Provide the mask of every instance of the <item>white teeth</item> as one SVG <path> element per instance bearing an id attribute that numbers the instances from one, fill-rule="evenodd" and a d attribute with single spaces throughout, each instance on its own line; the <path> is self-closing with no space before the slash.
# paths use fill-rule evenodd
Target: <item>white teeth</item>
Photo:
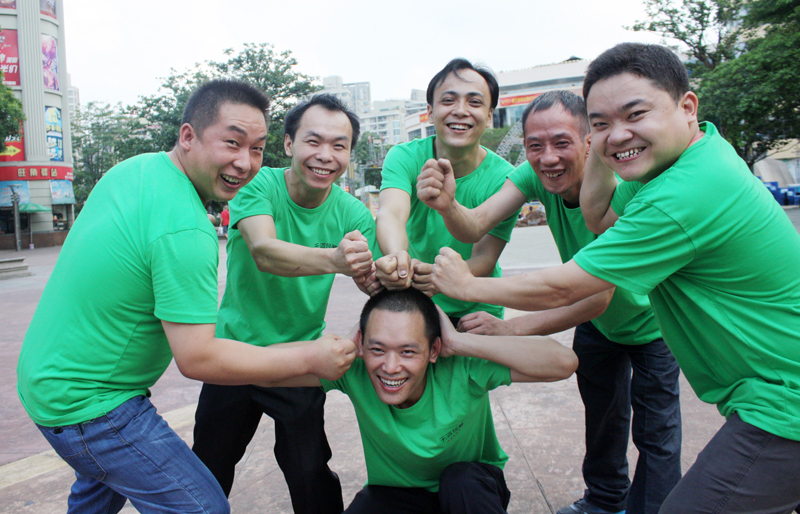
<path id="1" fill-rule="evenodd" d="M 552 179 L 557 178 L 564 174 L 564 171 L 560 171 L 562 172 L 552 173 L 543 172 L 547 177 Z"/>
<path id="2" fill-rule="evenodd" d="M 317 168 L 311 168 L 314 173 L 321 175 L 328 175 L 332 172 L 330 170 L 326 170 Z"/>
<path id="3" fill-rule="evenodd" d="M 387 387 L 397 387 L 403 384 L 407 379 L 395 380 L 391 380 L 380 377 L 379 378 L 383 384 L 384 383 Z"/>
<path id="4" fill-rule="evenodd" d="M 468 125 L 460 124 L 449 124 L 448 127 L 455 130 L 468 130 L 470 127 Z"/>
<path id="5" fill-rule="evenodd" d="M 634 156 L 638 155 L 643 149 L 644 148 L 635 148 L 637 149 L 632 149 L 625 152 L 617 153 L 615 155 L 617 159 L 625 159 Z"/>
<path id="6" fill-rule="evenodd" d="M 242 180 L 237 178 L 232 177 L 227 175 L 222 175 L 222 179 L 226 182 L 230 183 L 231 184 L 238 184 L 242 182 Z"/>

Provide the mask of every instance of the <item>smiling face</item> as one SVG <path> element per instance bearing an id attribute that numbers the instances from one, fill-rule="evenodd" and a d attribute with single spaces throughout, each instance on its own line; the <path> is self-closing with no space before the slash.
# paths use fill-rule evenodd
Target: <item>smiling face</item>
<path id="1" fill-rule="evenodd" d="M 526 121 L 525 128 L 525 151 L 529 163 L 547 191 L 560 196 L 569 204 L 577 206 L 584 173 L 584 168 L 589 149 L 589 135 L 582 136 L 580 121 L 558 103 L 549 108 L 536 112 L 531 112 Z"/>
<path id="2" fill-rule="evenodd" d="M 428 105 L 428 116 L 434 125 L 438 142 L 445 148 L 461 149 L 477 147 L 484 132 L 492 118 L 491 99 L 489 87 L 485 79 L 474 70 L 463 69 L 458 71 L 459 77 L 452 72 L 435 88 L 433 96 L 433 105 Z"/>
<path id="3" fill-rule="evenodd" d="M 294 138 L 286 134 L 284 143 L 285 153 L 293 159 L 287 183 L 291 198 L 302 206 L 307 198 L 326 197 L 334 181 L 342 175 L 349 165 L 352 133 L 352 127 L 349 119 L 345 113 L 340 111 L 332 111 L 318 105 L 313 105 L 304 112 Z"/>
<path id="4" fill-rule="evenodd" d="M 427 364 L 436 362 L 441 346 L 439 337 L 430 345 L 425 332 L 425 322 L 423 316 L 419 311 L 395 312 L 377 308 L 371 313 L 360 342 L 362 349 L 364 363 L 375 391 L 382 402 L 401 408 L 407 408 L 413 405 L 422 397 L 426 383 Z"/>
<path id="5" fill-rule="evenodd" d="M 206 127 L 201 134 L 197 133 L 190 124 L 186 123 L 180 129 L 179 145 L 185 154 L 182 164 L 185 172 L 204 202 L 212 200 L 223 202 L 230 201 L 241 188 L 253 178 L 260 168 L 267 130 L 264 114 L 256 108 L 248 105 L 226 102 L 220 106 L 215 123 Z"/>
<path id="6" fill-rule="evenodd" d="M 677 102 L 669 93 L 657 87 L 649 80 L 630 73 L 622 73 L 596 82 L 590 90 L 587 103 L 593 145 L 602 160 L 622 178 L 627 181 L 648 182 L 670 167 L 690 145 L 698 133 L 697 114 L 698 101 L 695 93 L 687 92 Z"/>

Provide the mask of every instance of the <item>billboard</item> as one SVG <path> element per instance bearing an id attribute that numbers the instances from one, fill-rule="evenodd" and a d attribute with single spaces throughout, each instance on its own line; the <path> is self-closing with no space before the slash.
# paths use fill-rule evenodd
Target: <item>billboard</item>
<path id="1" fill-rule="evenodd" d="M 45 108 L 46 134 L 46 143 L 48 156 L 51 161 L 64 161 L 63 148 L 63 134 L 61 109 L 49 106 Z"/>
<path id="2" fill-rule="evenodd" d="M 58 51 L 57 40 L 52 36 L 40 34 L 44 81 L 44 87 L 50 89 L 59 91 L 58 66 Z"/>
<path id="3" fill-rule="evenodd" d="M 20 134 L 15 136 L 8 136 L 5 140 L 5 150 L 0 153 L 0 162 L 23 161 L 25 160 L 24 145 L 24 141 L 22 133 L 22 127 L 20 127 Z"/>
<path id="4" fill-rule="evenodd" d="M 29 189 L 27 181 L 22 180 L 17 181 L 0 181 L 0 207 L 8 207 L 13 206 L 12 199 L 12 187 L 20 195 L 19 203 L 22 204 L 31 202 Z"/>
<path id="5" fill-rule="evenodd" d="M 16 0 L 0 0 L 0 8 L 12 9 L 16 9 Z"/>
<path id="6" fill-rule="evenodd" d="M 50 185 L 52 201 L 52 205 L 63 204 L 72 204 L 76 203 L 72 181 L 66 180 L 51 180 Z"/>
<path id="7" fill-rule="evenodd" d="M 5 29 L 0 31 L 0 69 L 3 73 L 3 85 L 8 86 L 20 86 L 19 60 L 19 56 L 17 34 L 16 30 Z"/>
<path id="8" fill-rule="evenodd" d="M 56 0 L 40 0 L 40 13 L 49 16 L 53 18 L 57 18 L 56 5 Z"/>

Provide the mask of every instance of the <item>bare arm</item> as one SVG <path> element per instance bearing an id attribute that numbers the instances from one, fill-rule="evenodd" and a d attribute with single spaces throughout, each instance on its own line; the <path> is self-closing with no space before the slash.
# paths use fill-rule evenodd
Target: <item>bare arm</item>
<path id="1" fill-rule="evenodd" d="M 514 336 L 488 336 L 460 333 L 456 331 L 444 313 L 439 309 L 442 332 L 442 357 L 457 355 L 485 359 L 510 368 L 512 382 L 530 382 L 555 381 L 568 378 L 577 369 L 578 359 L 572 350 L 547 337 L 530 336 L 526 337 Z"/>
<path id="2" fill-rule="evenodd" d="M 547 335 L 563 331 L 595 318 L 604 312 L 613 296 L 614 287 L 591 296 L 572 305 L 537 312 L 504 320 L 499 319 L 483 311 L 468 314 L 462 317 L 458 327 L 459 331 L 477 334 L 494 335 Z"/>
<path id="3" fill-rule="evenodd" d="M 483 302 L 527 311 L 544 310 L 571 305 L 583 299 L 615 286 L 611 283 L 594 276 L 583 270 L 572 260 L 562 265 L 530 273 L 510 277 L 490 278 L 477 278 L 471 274 L 469 268 L 458 253 L 449 248 L 442 248 L 436 259 L 432 272 L 433 282 L 440 292 L 459 300 L 474 302 Z"/>
<path id="4" fill-rule="evenodd" d="M 356 230 L 345 235 L 337 248 L 312 248 L 287 242 L 278 239 L 273 218 L 266 215 L 258 215 L 239 220 L 238 227 L 259 270 L 281 276 L 290 277 L 342 273 L 349 276 L 363 276 L 370 273 L 372 266 L 372 255 L 366 238 Z"/>
<path id="5" fill-rule="evenodd" d="M 441 215 L 449 232 L 457 239 L 465 243 L 476 243 L 502 221 L 518 211 L 527 199 L 513 182 L 507 179 L 501 189 L 480 205 L 472 209 L 466 208 L 455 199 L 455 181 L 450 163 L 445 158 L 437 161 L 431 159 L 427 162 L 418 178 L 417 187 L 417 196 L 421 201 Z"/>
<path id="6" fill-rule="evenodd" d="M 408 239 L 406 231 L 406 227 L 410 214 L 410 195 L 401 189 L 387 188 L 380 192 L 379 201 L 380 207 L 376 217 L 376 230 L 377 240 L 383 256 L 376 261 L 377 277 L 383 286 L 389 289 L 403 289 L 410 286 L 413 275 L 411 259 L 408 253 Z"/>
<path id="7" fill-rule="evenodd" d="M 228 339 L 215 338 L 215 324 L 186 324 L 161 321 L 176 362 L 182 374 L 188 378 L 214 384 L 227 385 L 253 384 L 267 386 L 272 382 L 302 375 L 312 375 L 332 380 L 337 379 L 348 369 L 355 357 L 355 346 L 353 341 L 329 334 L 315 341 L 260 347 Z"/>
<path id="8" fill-rule="evenodd" d="M 591 148 L 586 164 L 584 177 L 580 193 L 580 207 L 588 229 L 594 233 L 600 234 L 615 224 L 618 217 L 611 206 L 611 202 L 618 182 L 613 171 L 605 165 L 593 149 Z"/>

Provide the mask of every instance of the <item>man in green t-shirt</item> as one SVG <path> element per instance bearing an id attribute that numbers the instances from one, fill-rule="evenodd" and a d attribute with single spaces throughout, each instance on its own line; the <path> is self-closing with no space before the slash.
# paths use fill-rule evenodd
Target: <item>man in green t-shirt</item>
<path id="1" fill-rule="evenodd" d="M 506 178 L 513 170 L 513 166 L 479 144 L 485 130 L 491 123 L 493 111 L 498 102 L 499 88 L 495 77 L 488 68 L 478 67 L 463 59 L 455 59 L 432 78 L 427 89 L 428 115 L 436 130 L 436 135 L 395 146 L 389 151 L 383 164 L 379 211 L 376 218 L 378 243 L 384 256 L 376 261 L 378 276 L 384 287 L 394 289 L 412 286 L 425 292 L 456 322 L 462 315 L 483 310 L 502 317 L 503 308 L 493 305 L 459 301 L 440 294 L 430 281 L 431 265 L 440 248 L 448 246 L 458 251 L 467 262 L 475 275 L 499 277 L 501 273 L 497 260 L 509 239 L 516 220 L 513 214 L 474 244 L 465 244 L 449 236 L 440 215 L 417 199 L 416 191 L 417 177 L 427 168 L 450 169 L 459 185 L 458 192 L 460 203 L 474 208 L 501 188 Z"/>
<path id="2" fill-rule="evenodd" d="M 239 81 L 215 80 L 198 87 L 186 104 L 176 146 L 170 152 L 137 156 L 114 167 L 98 182 L 66 240 L 24 339 L 17 370 L 19 399 L 50 444 L 77 472 L 70 495 L 68 513 L 119 512 L 128 498 L 140 512 L 230 512 L 226 497 L 211 473 L 158 414 L 148 398 L 150 389 L 174 358 L 184 376 L 211 383 L 256 384 L 308 373 L 329 378 L 339 378 L 355 356 L 354 343 L 333 336 L 281 348 L 262 348 L 215 336 L 219 242 L 203 204 L 211 200 L 228 201 L 254 176 L 260 165 L 267 133 L 266 118 L 269 101 L 261 91 Z"/>
<path id="3" fill-rule="evenodd" d="M 461 319 L 459 330 L 489 334 L 546 335 L 576 326 L 573 349 L 579 357 L 578 384 L 585 409 L 586 453 L 583 463 L 583 473 L 587 488 L 584 498 L 559 510 L 557 514 L 626 512 L 632 514 L 655 512 L 681 477 L 680 447 L 681 435 L 678 365 L 663 340 L 650 304 L 646 297 L 617 286 L 569 306 L 535 313 L 503 321 L 483 312 L 469 314 Z M 528 200 L 539 199 L 545 207 L 549 226 L 564 263 L 598 237 L 586 228 L 579 204 L 586 158 L 590 149 L 589 125 L 583 98 L 568 91 L 549 91 L 537 97 L 522 113 L 523 140 L 528 162 L 516 169 L 500 191 L 476 208 L 468 210 L 455 199 L 456 186 L 452 176 L 431 169 L 420 175 L 418 197 L 442 215 L 450 232 L 459 239 L 467 241 L 478 239 L 497 223 L 519 209 Z M 627 453 L 633 406 L 633 441 L 640 452 L 633 481 L 629 481 Z"/>
<path id="4" fill-rule="evenodd" d="M 340 380 L 330 381 L 311 376 L 293 378 L 275 385 L 321 387 L 326 391 L 337 389 L 348 395 L 353 403 L 359 424 L 367 469 L 367 483 L 345 512 L 349 514 L 369 514 L 381 512 L 396 514 L 428 513 L 477 514 L 505 513 L 510 497 L 502 470 L 508 458 L 497 440 L 487 391 L 512 382 L 556 381 L 569 377 L 578 365 L 574 352 L 549 338 L 506 336 L 484 336 L 457 332 L 448 319 L 425 294 L 412 288 L 379 293 L 368 300 L 362 311 L 358 333 L 355 337 L 361 357 Z"/>
<path id="5" fill-rule="evenodd" d="M 584 85 L 593 148 L 582 189 L 581 209 L 591 227 L 617 218 L 611 228 L 562 266 L 508 279 L 473 278 L 457 253 L 444 249 L 433 267 L 433 281 L 441 291 L 464 298 L 494 301 L 522 309 L 537 310 L 568 305 L 616 285 L 649 297 L 664 338 L 700 400 L 715 404 L 727 420 L 661 506 L 661 514 L 722 512 L 731 513 L 788 513 L 800 503 L 800 353 L 797 337 L 800 325 L 800 237 L 783 211 L 711 123 L 697 123 L 698 97 L 690 91 L 687 71 L 675 54 L 663 46 L 626 43 L 604 52 L 589 67 Z M 626 201 L 609 200 L 616 188 L 615 171 L 623 180 L 641 182 L 641 187 Z M 753 213 L 744 224 L 740 214 L 743 204 Z"/>
<path id="6" fill-rule="evenodd" d="M 349 166 L 351 150 L 359 135 L 359 118 L 333 95 L 319 94 L 293 108 L 285 117 L 285 152 L 292 160 L 289 168 L 263 168 L 230 204 L 231 219 L 228 245 L 227 282 L 218 317 L 217 336 L 246 341 L 258 346 L 319 338 L 325 326 L 324 318 L 335 274 L 340 273 L 353 277 L 357 285 L 368 294 L 381 287 L 375 276 L 371 249 L 375 249 L 374 219 L 362 202 L 333 184 Z M 344 509 L 339 479 L 327 466 L 332 453 L 324 431 L 324 393 L 318 389 L 263 388 L 256 385 L 235 386 L 204 384 L 197 407 L 193 450 L 217 478 L 227 496 L 231 492 L 236 467 L 265 413 L 275 420 L 275 457 L 286 479 L 295 513 L 338 514 Z"/>

